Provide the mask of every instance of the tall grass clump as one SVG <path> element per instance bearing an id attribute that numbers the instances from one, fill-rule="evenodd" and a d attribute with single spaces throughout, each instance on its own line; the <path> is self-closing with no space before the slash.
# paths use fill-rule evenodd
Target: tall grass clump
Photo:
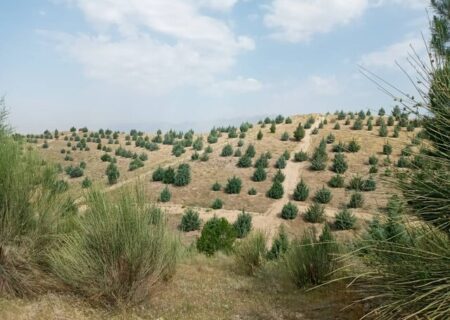
<path id="1" fill-rule="evenodd" d="M 266 249 L 267 238 L 266 234 L 258 230 L 253 232 L 247 237 L 236 245 L 234 251 L 234 257 L 237 267 L 244 273 L 248 275 L 253 275 L 261 268 L 262 268 L 266 261 L 266 257 L 267 247 Z"/>
<path id="2" fill-rule="evenodd" d="M 108 305 L 119 306 L 131 304 L 141 301 L 154 291 L 157 284 L 162 281 L 169 278 L 174 272 L 177 260 L 179 246 L 178 241 L 168 229 L 166 224 L 166 220 L 160 210 L 146 205 L 144 191 L 137 186 L 134 192 L 128 190 L 123 192 L 117 200 L 110 199 L 103 193 L 95 190 L 87 194 L 87 211 L 81 216 L 76 219 L 76 225 L 73 232 L 63 236 L 56 247 L 49 254 L 49 263 L 52 273 L 74 292 L 79 294 L 94 302 Z"/>

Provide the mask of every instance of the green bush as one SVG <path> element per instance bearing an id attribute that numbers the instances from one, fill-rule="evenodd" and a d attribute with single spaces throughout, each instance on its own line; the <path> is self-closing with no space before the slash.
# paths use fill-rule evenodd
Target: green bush
<path id="1" fill-rule="evenodd" d="M 223 251 L 227 253 L 231 251 L 234 242 L 236 238 L 236 232 L 233 226 L 224 218 L 219 218 L 214 216 L 214 217 L 207 221 L 204 226 L 202 230 L 200 238 L 197 241 L 197 249 L 202 252 L 208 255 L 212 255 L 219 250 Z"/>
<path id="2" fill-rule="evenodd" d="M 200 155 L 196 150 L 191 156 L 191 160 L 194 161 L 199 160 L 200 156 Z"/>
<path id="3" fill-rule="evenodd" d="M 110 185 L 117 183 L 118 180 L 120 176 L 120 173 L 117 167 L 114 163 L 110 163 L 107 168 L 106 171 L 107 178 Z"/>
<path id="4" fill-rule="evenodd" d="M 386 125 L 382 125 L 379 130 L 379 136 L 382 137 L 387 137 L 388 135 L 388 129 Z"/>
<path id="5" fill-rule="evenodd" d="M 387 143 L 383 145 L 383 154 L 387 155 L 391 155 L 392 153 L 392 145 L 388 144 L 390 143 L 388 141 Z"/>
<path id="6" fill-rule="evenodd" d="M 372 174 L 378 173 L 378 167 L 374 165 L 375 166 L 371 166 L 369 170 L 369 173 Z"/>
<path id="7" fill-rule="evenodd" d="M 355 120 L 352 127 L 353 130 L 362 130 L 363 126 L 363 123 L 361 119 L 359 118 Z"/>
<path id="8" fill-rule="evenodd" d="M 157 208 L 149 209 L 142 195 L 128 192 L 122 194 L 120 200 L 112 201 L 104 193 L 96 191 L 89 194 L 87 198 L 88 202 L 87 211 L 81 216 L 76 217 L 75 229 L 62 237 L 58 245 L 53 247 L 48 255 L 50 270 L 65 286 L 95 302 L 111 305 L 120 306 L 137 303 L 145 299 L 149 294 L 155 290 L 155 286 L 172 275 L 175 269 L 179 250 L 179 243 L 166 226 L 164 218 L 153 221 L 152 216 L 162 214 Z"/>
<path id="9" fill-rule="evenodd" d="M 264 168 L 260 166 L 261 167 L 257 167 L 253 174 L 252 179 L 253 181 L 258 182 L 265 181 L 267 177 L 267 174 Z"/>
<path id="10" fill-rule="evenodd" d="M 410 161 L 407 157 L 403 156 L 399 157 L 399 158 L 397 162 L 397 167 L 402 168 L 406 168 L 410 167 Z"/>
<path id="11" fill-rule="evenodd" d="M 411 147 L 407 146 L 406 147 L 402 149 L 401 154 L 402 156 L 407 157 L 411 156 L 412 155 L 412 151 Z"/>
<path id="12" fill-rule="evenodd" d="M 307 210 L 304 215 L 305 222 L 306 221 L 312 223 L 322 223 L 325 219 L 325 215 L 324 206 L 321 205 L 317 203 L 313 203 Z"/>
<path id="13" fill-rule="evenodd" d="M 376 182 L 371 176 L 370 178 L 364 181 L 361 190 L 364 191 L 372 191 L 376 190 Z"/>
<path id="14" fill-rule="evenodd" d="M 335 137 L 331 132 L 326 138 L 326 140 L 327 144 L 331 144 L 334 143 L 335 139 Z"/>
<path id="15" fill-rule="evenodd" d="M 276 126 L 275 122 L 272 122 L 270 129 L 271 134 L 272 133 L 275 133 L 276 131 Z"/>
<path id="16" fill-rule="evenodd" d="M 288 132 L 284 132 L 281 137 L 281 141 L 288 141 L 290 137 L 289 138 L 289 134 Z"/>
<path id="17" fill-rule="evenodd" d="M 311 164 L 310 168 L 315 171 L 320 171 L 325 170 L 326 166 L 326 161 L 321 157 L 316 157 L 311 160 Z"/>
<path id="18" fill-rule="evenodd" d="M 237 165 L 240 168 L 248 168 L 252 166 L 252 158 L 245 154 L 239 158 Z"/>
<path id="19" fill-rule="evenodd" d="M 160 194 L 159 200 L 164 203 L 170 201 L 172 196 L 170 191 L 168 187 L 166 185 L 165 187 Z"/>
<path id="20" fill-rule="evenodd" d="M 223 157 L 228 157 L 233 155 L 233 148 L 230 144 L 227 144 L 227 146 L 226 144 L 222 150 L 221 155 Z"/>
<path id="21" fill-rule="evenodd" d="M 336 130 L 340 130 L 340 126 L 339 122 L 336 122 L 333 129 Z"/>
<path id="22" fill-rule="evenodd" d="M 285 204 L 282 210 L 281 215 L 282 218 L 287 220 L 291 220 L 296 218 L 298 213 L 298 209 L 296 205 L 290 202 L 286 203 L 288 204 Z"/>
<path id="23" fill-rule="evenodd" d="M 237 219 L 233 225 L 234 229 L 235 229 L 237 238 L 241 239 L 246 237 L 251 230 L 252 228 L 252 217 L 249 213 L 245 213 L 243 210 L 238 216 Z"/>
<path id="24" fill-rule="evenodd" d="M 353 176 L 349 183 L 348 188 L 348 189 L 353 190 L 360 191 L 363 189 L 364 183 L 364 179 L 358 175 L 354 176 Z"/>
<path id="25" fill-rule="evenodd" d="M 314 200 L 319 203 L 324 204 L 328 203 L 330 202 L 332 198 L 332 194 L 331 191 L 324 186 L 322 188 L 317 191 L 314 197 Z"/>
<path id="26" fill-rule="evenodd" d="M 297 185 L 295 190 L 294 191 L 293 195 L 293 199 L 297 201 L 306 201 L 309 195 L 309 188 L 306 184 L 302 178 L 301 180 Z"/>
<path id="27" fill-rule="evenodd" d="M 336 214 L 335 218 L 335 222 L 334 224 L 336 229 L 341 230 L 349 230 L 354 228 L 356 221 L 356 217 L 352 214 L 350 210 L 346 209 L 344 209 Z"/>
<path id="28" fill-rule="evenodd" d="M 248 195 L 249 195 L 253 196 L 257 194 L 257 190 L 256 189 L 252 187 L 252 188 L 248 190 Z"/>
<path id="29" fill-rule="evenodd" d="M 267 197 L 274 199 L 280 199 L 283 197 L 284 191 L 282 184 L 278 181 L 274 181 L 271 187 L 268 191 L 266 195 L 267 195 Z"/>
<path id="30" fill-rule="evenodd" d="M 215 182 L 212 187 L 212 190 L 215 191 L 220 191 L 221 189 L 221 184 L 217 182 Z"/>
<path id="31" fill-rule="evenodd" d="M 267 154 L 261 154 L 261 155 L 255 162 L 254 167 L 256 168 L 261 167 L 263 168 L 267 168 L 269 163 L 268 162 L 268 158 Z"/>
<path id="32" fill-rule="evenodd" d="M 304 233 L 303 237 L 299 240 L 294 240 L 290 245 L 289 249 L 284 257 L 284 261 L 287 273 L 292 282 L 300 288 L 310 285 L 315 286 L 330 280 L 333 271 L 337 268 L 335 256 L 338 252 L 338 247 L 332 236 L 328 226 L 326 224 L 318 241 L 314 230 L 310 230 Z"/>
<path id="33" fill-rule="evenodd" d="M 200 229 L 201 221 L 199 217 L 199 213 L 190 208 L 185 211 L 185 212 L 182 217 L 181 222 L 179 228 L 181 231 L 188 232 L 198 230 Z"/>
<path id="34" fill-rule="evenodd" d="M 260 129 L 257 135 L 257 140 L 262 140 L 263 138 L 263 134 L 261 130 Z"/>
<path id="35" fill-rule="evenodd" d="M 350 201 L 348 205 L 349 208 L 360 208 L 363 206 L 364 202 L 364 198 L 362 194 L 363 193 L 356 192 L 352 194 L 351 197 Z"/>
<path id="36" fill-rule="evenodd" d="M 209 160 L 209 156 L 207 152 L 205 151 L 200 157 L 200 161 L 205 162 L 207 162 Z"/>
<path id="37" fill-rule="evenodd" d="M 379 165 L 378 164 L 379 160 L 378 159 L 375 155 L 373 155 L 369 157 L 368 163 L 373 166 Z"/>
<path id="38" fill-rule="evenodd" d="M 251 233 L 248 237 L 237 244 L 234 251 L 234 258 L 237 266 L 241 270 L 246 274 L 251 276 L 255 274 L 260 268 L 262 268 L 265 262 L 267 237 L 262 231 L 256 231 Z"/>
<path id="39" fill-rule="evenodd" d="M 299 142 L 305 137 L 305 132 L 304 128 L 301 123 L 300 123 L 295 130 L 293 136 L 294 134 L 294 139 Z"/>
<path id="40" fill-rule="evenodd" d="M 173 184 L 175 181 L 175 171 L 172 167 L 168 167 L 168 168 L 164 170 L 164 174 L 162 182 L 165 184 Z"/>
<path id="41" fill-rule="evenodd" d="M 345 178 L 338 174 L 337 174 L 331 178 L 328 182 L 328 185 L 333 188 L 340 188 L 344 187 L 344 183 L 345 183 L 344 179 Z"/>
<path id="42" fill-rule="evenodd" d="M 348 145 L 348 151 L 354 153 L 358 152 L 361 148 L 361 147 L 356 140 L 353 139 Z"/>
<path id="43" fill-rule="evenodd" d="M 341 141 L 337 144 L 333 145 L 332 150 L 334 152 L 335 152 L 339 153 L 347 151 L 347 146 L 343 143 Z"/>
<path id="44" fill-rule="evenodd" d="M 153 172 L 152 176 L 152 180 L 156 182 L 157 181 L 163 181 L 164 177 L 165 170 L 161 167 L 159 167 Z"/>
<path id="45" fill-rule="evenodd" d="M 308 160 L 308 154 L 306 152 L 302 151 L 299 152 L 294 154 L 294 161 L 297 162 L 303 162 L 307 160 Z"/>
<path id="46" fill-rule="evenodd" d="M 144 165 L 143 161 L 138 158 L 136 158 L 131 161 L 129 165 L 129 171 L 133 171 L 139 169 L 139 168 L 144 167 Z"/>
<path id="47" fill-rule="evenodd" d="M 239 178 L 235 176 L 229 179 L 225 188 L 224 191 L 229 194 L 239 194 L 241 190 L 242 186 L 242 180 Z"/>
<path id="48" fill-rule="evenodd" d="M 213 201 L 213 202 L 211 206 L 211 208 L 215 210 L 222 209 L 223 205 L 223 201 L 221 199 L 217 198 Z"/>
<path id="49" fill-rule="evenodd" d="M 288 236 L 285 230 L 283 225 L 281 225 L 279 229 L 278 233 L 276 237 L 273 241 L 271 248 L 267 253 L 267 257 L 269 260 L 273 260 L 277 259 L 281 257 L 285 254 L 289 247 L 289 241 Z"/>
<path id="50" fill-rule="evenodd" d="M 283 174 L 281 170 L 277 170 L 277 171 L 272 180 L 274 181 L 272 182 L 278 182 L 283 183 L 285 179 L 285 175 Z"/>
<path id="51" fill-rule="evenodd" d="M 344 173 L 347 171 L 348 167 L 348 165 L 343 154 L 341 153 L 337 153 L 334 158 L 333 161 L 332 170 L 337 173 L 340 174 Z"/>
<path id="52" fill-rule="evenodd" d="M 240 149 L 238 149 L 240 148 L 236 149 L 234 153 L 234 157 L 241 157 L 242 155 L 242 153 Z"/>
<path id="53" fill-rule="evenodd" d="M 189 164 L 180 164 L 175 174 L 174 181 L 174 185 L 177 186 L 184 186 L 188 185 L 191 181 L 191 170 Z"/>
<path id="54" fill-rule="evenodd" d="M 280 156 L 276 162 L 275 167 L 279 169 L 283 169 L 285 168 L 287 164 L 286 162 L 286 158 L 282 155 L 283 156 Z"/>
<path id="55" fill-rule="evenodd" d="M 77 166 L 78 167 L 74 167 L 70 166 L 66 168 L 66 172 L 70 177 L 71 178 L 75 178 L 82 177 L 84 174 L 84 172 L 82 168 Z"/>
<path id="56" fill-rule="evenodd" d="M 92 180 L 90 180 L 87 176 L 82 182 L 81 184 L 83 189 L 90 188 L 92 185 Z"/>

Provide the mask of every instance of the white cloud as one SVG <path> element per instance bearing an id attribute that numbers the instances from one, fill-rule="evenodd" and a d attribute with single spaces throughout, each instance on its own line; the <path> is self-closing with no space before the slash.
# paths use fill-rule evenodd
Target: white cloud
<path id="1" fill-rule="evenodd" d="M 273 0 L 264 19 L 267 26 L 274 29 L 272 36 L 278 39 L 291 42 L 300 42 L 310 40 L 313 35 L 319 33 L 326 33 L 332 30 L 336 27 L 344 25 L 361 16 L 369 5 L 369 0 Z"/>
<path id="2" fill-rule="evenodd" d="M 372 0 L 374 6 L 391 5 L 400 5 L 408 8 L 415 9 L 423 9 L 429 6 L 429 1 L 427 0 Z"/>
<path id="3" fill-rule="evenodd" d="M 424 42 L 422 38 L 418 37 L 412 37 L 405 40 L 395 43 L 376 51 L 366 54 L 362 56 L 359 63 L 366 67 L 379 67 L 392 68 L 396 67 L 396 62 L 404 64 L 405 60 L 412 51 L 411 46 L 421 58 L 425 56 L 426 50 Z"/>
<path id="4" fill-rule="evenodd" d="M 340 88 L 339 83 L 335 75 L 327 76 L 323 76 L 313 75 L 308 79 L 307 86 L 309 89 L 317 95 L 321 95 L 326 96 L 340 94 Z"/>
<path id="5" fill-rule="evenodd" d="M 217 82 L 212 85 L 206 89 L 209 94 L 214 95 L 221 96 L 228 93 L 243 94 L 243 93 L 256 92 L 260 91 L 263 87 L 261 82 L 253 78 L 247 78 L 239 77 L 233 80 L 228 80 Z"/>
<path id="6" fill-rule="evenodd" d="M 95 27 L 96 33 L 79 35 L 57 34 L 60 49 L 67 53 L 82 65 L 87 76 L 121 85 L 134 87 L 158 94 L 180 86 L 202 86 L 213 81 L 221 74 L 229 70 L 234 64 L 239 54 L 255 48 L 252 38 L 235 34 L 228 25 L 218 18 L 214 18 L 203 13 L 200 9 L 205 8 L 223 11 L 231 9 L 237 0 L 131 0 L 127 1 L 119 0 L 69 0 L 71 4 L 79 8 L 87 19 Z"/>

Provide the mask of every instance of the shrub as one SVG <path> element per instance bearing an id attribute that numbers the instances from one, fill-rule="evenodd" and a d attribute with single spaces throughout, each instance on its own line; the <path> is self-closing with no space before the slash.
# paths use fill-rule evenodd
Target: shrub
<path id="1" fill-rule="evenodd" d="M 316 192 L 314 199 L 317 202 L 323 204 L 329 203 L 331 201 L 332 197 L 331 191 L 325 187 L 324 186 Z"/>
<path id="2" fill-rule="evenodd" d="M 234 157 L 241 157 L 242 155 L 242 153 L 240 149 L 236 149 L 234 153 Z"/>
<path id="3" fill-rule="evenodd" d="M 275 133 L 276 131 L 276 126 L 275 122 L 272 122 L 270 129 L 271 134 L 272 133 Z"/>
<path id="4" fill-rule="evenodd" d="M 324 206 L 321 205 L 317 203 L 313 203 L 307 210 L 304 215 L 305 222 L 306 221 L 312 223 L 322 223 L 325 219 L 325 215 Z"/>
<path id="5" fill-rule="evenodd" d="M 118 180 L 120 176 L 120 173 L 117 167 L 114 163 L 110 163 L 107 168 L 106 171 L 107 178 L 110 185 L 117 183 Z"/>
<path id="6" fill-rule="evenodd" d="M 212 147 L 209 145 L 205 148 L 204 152 L 208 154 L 212 153 L 213 151 Z"/>
<path id="7" fill-rule="evenodd" d="M 335 222 L 334 224 L 336 229 L 341 230 L 349 230 L 354 228 L 356 221 L 356 217 L 352 214 L 350 210 L 346 209 L 344 209 L 336 214 L 335 218 Z"/>
<path id="8" fill-rule="evenodd" d="M 209 160 L 209 156 L 207 152 L 205 151 L 200 157 L 200 161 L 205 162 Z"/>
<path id="9" fill-rule="evenodd" d="M 378 173 L 378 167 L 374 165 L 375 166 L 371 166 L 369 170 L 369 173 L 372 174 Z"/>
<path id="10" fill-rule="evenodd" d="M 275 167 L 279 169 L 283 169 L 285 168 L 287 163 L 286 164 L 286 159 L 283 155 L 281 156 L 280 156 L 276 162 Z"/>
<path id="11" fill-rule="evenodd" d="M 84 175 L 84 172 L 82 168 L 80 167 L 74 167 L 70 166 L 66 168 L 66 173 L 72 178 L 76 178 L 80 177 Z"/>
<path id="12" fill-rule="evenodd" d="M 285 159 L 286 161 L 290 159 L 290 152 L 287 150 L 285 150 L 282 155 Z"/>
<path id="13" fill-rule="evenodd" d="M 333 161 L 332 170 L 337 173 L 340 174 L 344 173 L 347 171 L 348 167 L 348 165 L 342 153 L 337 153 L 334 158 Z"/>
<path id="14" fill-rule="evenodd" d="M 189 164 L 180 164 L 175 175 L 174 180 L 174 185 L 177 186 L 184 186 L 188 185 L 191 181 L 191 172 Z"/>
<path id="15" fill-rule="evenodd" d="M 379 130 L 379 136 L 382 137 L 387 137 L 388 135 L 388 129 L 386 125 L 382 125 Z"/>
<path id="16" fill-rule="evenodd" d="M 257 168 L 259 167 L 266 168 L 268 167 L 268 158 L 267 154 L 262 154 L 255 162 L 254 167 Z"/>
<path id="17" fill-rule="evenodd" d="M 356 192 L 352 194 L 351 197 L 350 201 L 348 205 L 349 208 L 360 208 L 363 206 L 364 202 L 364 198 L 362 194 L 363 193 Z"/>
<path id="18" fill-rule="evenodd" d="M 331 132 L 326 138 L 326 140 L 327 144 L 331 144 L 334 143 L 335 139 L 335 137 Z"/>
<path id="19" fill-rule="evenodd" d="M 112 158 L 110 154 L 106 153 L 101 156 L 101 160 L 104 162 L 111 162 Z"/>
<path id="20" fill-rule="evenodd" d="M 291 220 L 296 218 L 298 213 L 298 209 L 296 205 L 291 203 L 292 202 L 287 202 L 289 203 L 285 204 L 282 210 L 281 215 L 282 218 L 287 220 Z"/>
<path id="21" fill-rule="evenodd" d="M 317 135 L 319 133 L 319 129 L 318 128 L 314 128 L 311 133 L 313 135 Z"/>
<path id="22" fill-rule="evenodd" d="M 392 153 L 392 147 L 387 141 L 387 143 L 383 145 L 383 154 L 387 155 L 391 155 Z"/>
<path id="23" fill-rule="evenodd" d="M 211 208 L 215 210 L 222 209 L 223 205 L 223 201 L 221 199 L 217 198 L 213 201 L 213 202 L 211 206 Z"/>
<path id="24" fill-rule="evenodd" d="M 197 241 L 197 249 L 202 252 L 208 255 L 212 255 L 216 252 L 220 250 L 226 252 L 230 252 L 236 237 L 236 232 L 233 226 L 224 218 L 213 217 L 206 222 L 202 230 L 200 238 Z"/>
<path id="25" fill-rule="evenodd" d="M 256 182 L 258 182 L 265 181 L 267 177 L 267 174 L 264 168 L 260 166 L 261 167 L 257 167 L 252 177 L 252 180 Z"/>
<path id="26" fill-rule="evenodd" d="M 305 137 L 305 131 L 301 123 L 300 123 L 295 130 L 293 136 L 294 134 L 294 139 L 299 142 Z"/>
<path id="27" fill-rule="evenodd" d="M 92 186 L 92 180 L 91 180 L 87 177 L 82 181 L 81 185 L 83 189 L 88 188 Z"/>
<path id="28" fill-rule="evenodd" d="M 248 195 L 249 195 L 253 196 L 257 194 L 257 190 L 256 189 L 252 187 L 252 188 L 248 190 Z"/>
<path id="29" fill-rule="evenodd" d="M 363 123 L 361 119 L 359 118 L 355 120 L 353 125 L 352 128 L 354 130 L 362 130 L 363 126 Z"/>
<path id="30" fill-rule="evenodd" d="M 338 254 L 338 247 L 335 242 L 327 225 L 326 224 L 318 241 L 313 230 L 306 231 L 300 240 L 294 240 L 291 244 L 285 256 L 285 263 L 287 272 L 292 282 L 296 284 L 299 288 L 309 285 L 318 285 L 329 280 L 333 271 L 337 267 L 334 255 Z"/>
<path id="31" fill-rule="evenodd" d="M 246 237 L 251 230 L 252 226 L 252 217 L 249 213 L 245 213 L 243 210 L 238 216 L 237 219 L 233 225 L 234 229 L 235 229 L 237 238 L 241 239 Z"/>
<path id="32" fill-rule="evenodd" d="M 277 236 L 273 241 L 271 249 L 267 252 L 267 258 L 271 260 L 277 259 L 284 255 L 288 249 L 289 247 L 289 241 L 288 236 L 285 230 L 283 225 L 280 226 Z"/>
<path id="33" fill-rule="evenodd" d="M 401 154 L 402 156 L 407 157 L 411 156 L 412 152 L 411 147 L 407 146 L 406 147 L 402 149 Z"/>
<path id="34" fill-rule="evenodd" d="M 277 170 L 277 171 L 272 180 L 273 182 L 277 181 L 281 183 L 283 183 L 285 179 L 285 175 L 283 174 L 281 170 Z"/>
<path id="35" fill-rule="evenodd" d="M 220 191 L 221 189 L 221 184 L 220 184 L 217 182 L 215 182 L 212 187 L 212 190 L 215 191 Z"/>
<path id="36" fill-rule="evenodd" d="M 299 152 L 294 154 L 294 161 L 299 162 L 303 162 L 307 160 L 308 160 L 308 154 L 306 152 L 302 151 Z"/>
<path id="37" fill-rule="evenodd" d="M 160 194 L 159 200 L 164 203 L 170 201 L 172 196 L 170 191 L 166 185 L 165 187 Z"/>
<path id="38" fill-rule="evenodd" d="M 200 229 L 201 221 L 199 217 L 199 213 L 195 211 L 192 209 L 187 209 L 183 215 L 181 221 L 179 228 L 181 231 L 188 232 L 198 230 Z"/>
<path id="39" fill-rule="evenodd" d="M 352 178 L 349 183 L 348 188 L 348 189 L 353 190 L 359 191 L 362 190 L 364 185 L 364 180 L 359 176 L 357 175 L 353 177 Z"/>
<path id="40" fill-rule="evenodd" d="M 293 199 L 297 201 L 304 201 L 308 198 L 309 194 L 309 188 L 306 184 L 302 178 L 301 180 L 297 185 L 295 190 L 294 191 L 293 195 Z"/>
<path id="41" fill-rule="evenodd" d="M 245 155 L 251 158 L 255 157 L 256 153 L 256 152 L 255 148 L 253 144 L 249 144 L 245 152 Z"/>
<path id="42" fill-rule="evenodd" d="M 348 151 L 354 153 L 358 152 L 361 148 L 361 146 L 356 142 L 357 141 L 353 139 L 348 145 Z"/>
<path id="43" fill-rule="evenodd" d="M 235 176 L 229 179 L 228 178 L 228 182 L 225 188 L 225 192 L 229 194 L 239 194 L 241 190 L 242 186 L 242 180 L 239 178 Z"/>
<path id="44" fill-rule="evenodd" d="M 228 157 L 233 155 L 233 149 L 231 145 L 230 144 L 226 144 L 228 145 L 225 145 L 223 149 L 222 148 L 221 156 L 224 157 Z"/>
<path id="45" fill-rule="evenodd" d="M 281 137 L 281 141 L 288 141 L 289 139 L 289 134 L 288 132 L 284 132 Z"/>
<path id="46" fill-rule="evenodd" d="M 400 131 L 399 127 L 396 126 L 394 129 L 392 137 L 397 138 L 399 137 L 399 133 Z"/>
<path id="47" fill-rule="evenodd" d="M 88 211 L 81 216 L 76 217 L 75 229 L 62 237 L 59 245 L 52 248 L 49 254 L 49 267 L 53 274 L 57 277 L 68 287 L 94 301 L 112 305 L 121 306 L 142 301 L 155 289 L 155 285 L 172 275 L 175 269 L 179 248 L 178 242 L 165 225 L 165 219 L 152 220 L 155 215 L 163 215 L 157 208 L 149 209 L 141 195 L 130 193 L 123 193 L 118 201 L 112 201 L 102 192 L 93 192 L 88 195 Z"/>
<path id="48" fill-rule="evenodd" d="M 370 178 L 366 180 L 363 182 L 362 191 L 372 191 L 376 190 L 376 182 L 371 176 Z"/>
<path id="49" fill-rule="evenodd" d="M 377 165 L 379 160 L 378 159 L 375 155 L 373 155 L 369 157 L 368 163 L 373 166 L 376 166 Z"/>
<path id="50" fill-rule="evenodd" d="M 340 130 L 340 124 L 337 122 L 336 122 L 333 129 L 336 130 Z"/>
<path id="51" fill-rule="evenodd" d="M 168 167 L 168 168 L 164 170 L 164 174 L 162 182 L 165 184 L 173 184 L 175 181 L 175 171 L 172 167 Z"/>
<path id="52" fill-rule="evenodd" d="M 320 171 L 325 170 L 326 166 L 326 162 L 325 162 L 324 158 L 320 157 L 316 157 L 311 160 L 311 164 L 310 168 L 315 171 Z"/>
<path id="53" fill-rule="evenodd" d="M 192 148 L 197 151 L 201 151 L 203 148 L 203 139 L 202 137 L 198 137 L 193 143 Z"/>
<path id="54" fill-rule="evenodd" d="M 138 158 L 136 158 L 131 161 L 129 165 L 129 171 L 133 171 L 139 169 L 139 168 L 144 167 L 144 165 L 143 161 Z"/>
<path id="55" fill-rule="evenodd" d="M 267 197 L 274 199 L 280 199 L 283 197 L 284 191 L 282 184 L 278 181 L 274 181 L 271 187 L 268 191 L 266 195 L 267 195 Z"/>
<path id="56" fill-rule="evenodd" d="M 162 167 L 158 167 L 153 173 L 152 176 L 152 180 L 156 182 L 157 181 L 163 181 L 164 177 L 165 171 Z"/>
<path id="57" fill-rule="evenodd" d="M 194 161 L 199 160 L 200 156 L 198 152 L 196 150 L 191 156 L 191 160 Z"/>
<path id="58" fill-rule="evenodd" d="M 252 158 L 245 154 L 239 158 L 237 165 L 240 168 L 248 168 L 252 166 Z"/>
<path id="59" fill-rule="evenodd" d="M 263 138 L 263 134 L 261 130 L 260 129 L 257 135 L 257 140 L 262 140 Z"/>
<path id="60" fill-rule="evenodd" d="M 262 231 L 256 231 L 251 233 L 248 237 L 239 243 L 236 247 L 234 251 L 234 258 L 238 268 L 242 270 L 245 274 L 249 275 L 253 275 L 263 266 L 265 262 L 267 237 Z"/>
<path id="61" fill-rule="evenodd" d="M 334 176 L 328 181 L 328 185 L 333 188 L 340 188 L 344 187 L 345 180 L 343 179 L 345 178 L 338 174 Z"/>
<path id="62" fill-rule="evenodd" d="M 341 141 L 337 144 L 333 145 L 332 150 L 333 152 L 337 152 L 338 153 L 347 151 L 347 146 L 343 143 Z"/>
<path id="63" fill-rule="evenodd" d="M 399 158 L 397 162 L 397 167 L 402 168 L 408 168 L 410 166 L 410 162 L 408 158 L 404 156 L 403 156 L 399 157 Z"/>

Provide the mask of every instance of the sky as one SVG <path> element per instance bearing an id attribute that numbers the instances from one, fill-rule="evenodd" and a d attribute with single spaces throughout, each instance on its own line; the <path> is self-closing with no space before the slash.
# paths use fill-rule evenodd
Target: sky
<path id="1" fill-rule="evenodd" d="M 393 101 L 360 73 L 360 66 L 364 67 L 409 92 L 413 88 L 395 62 L 408 66 L 406 59 L 412 48 L 421 56 L 427 56 L 423 38 L 427 38 L 428 21 L 427 0 L 1 0 L 0 6 L 0 96 L 5 96 L 11 124 L 19 132 L 40 132 L 46 129 L 67 129 L 73 125 L 77 127 L 154 130 L 158 127 L 202 130 L 209 126 L 257 119 L 267 115 L 289 115 L 328 111 L 390 108 Z"/>

